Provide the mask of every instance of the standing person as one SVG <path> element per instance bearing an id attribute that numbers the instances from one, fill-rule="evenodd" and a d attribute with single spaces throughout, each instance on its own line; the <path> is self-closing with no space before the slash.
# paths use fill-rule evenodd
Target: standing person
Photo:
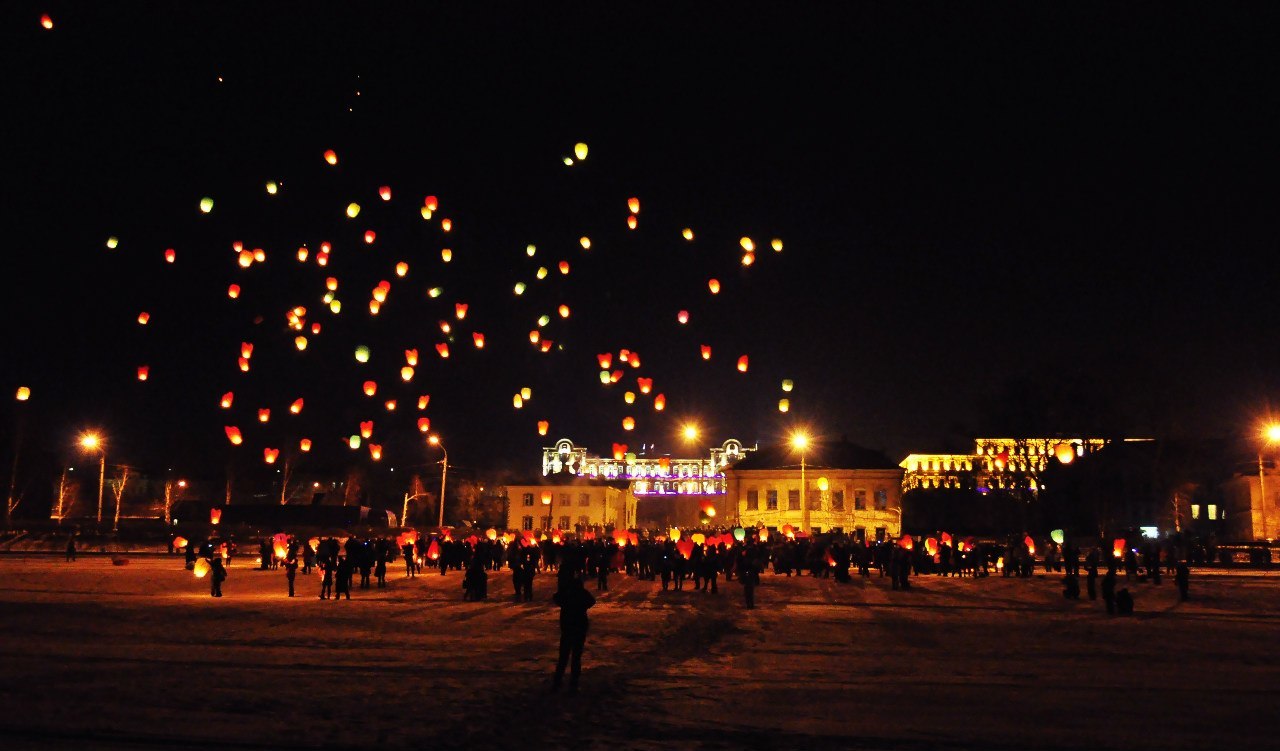
<path id="1" fill-rule="evenodd" d="M 322 585 L 320 595 L 320 599 L 328 599 L 332 592 L 334 575 L 332 563 L 326 559 L 320 561 L 319 565 L 322 571 Z"/>
<path id="2" fill-rule="evenodd" d="M 215 555 L 211 561 L 211 570 L 210 574 L 211 582 L 211 597 L 222 597 L 222 583 L 227 576 L 227 572 L 221 557 Z"/>
<path id="3" fill-rule="evenodd" d="M 334 599 L 339 600 L 345 594 L 347 600 L 350 600 L 350 591 L 353 574 L 353 564 L 349 555 L 343 555 L 338 558 L 337 568 L 335 576 Z"/>
<path id="4" fill-rule="evenodd" d="M 415 552 L 415 544 L 412 542 L 407 542 L 402 546 L 401 550 L 406 566 L 406 576 L 409 578 L 416 578 L 417 565 L 414 558 Z"/>
<path id="5" fill-rule="evenodd" d="M 295 582 L 298 566 L 297 558 L 293 555 L 291 555 L 284 560 L 284 565 L 288 586 L 288 597 L 295 597 Z"/>
<path id="6" fill-rule="evenodd" d="M 1087 574 L 1087 588 L 1089 599 L 1096 602 L 1097 596 L 1097 585 L 1098 571 L 1096 550 L 1090 554 L 1086 570 Z"/>
<path id="7" fill-rule="evenodd" d="M 738 577 L 743 588 L 745 605 L 746 609 L 754 609 L 754 592 L 760 581 L 759 567 L 750 554 L 745 551 L 738 557 Z"/>
<path id="8" fill-rule="evenodd" d="M 377 557 L 374 572 L 377 582 L 377 588 L 385 588 L 386 582 L 387 559 L 390 551 L 377 550 Z"/>
<path id="9" fill-rule="evenodd" d="M 1115 566 L 1110 566 L 1102 581 L 1102 593 L 1107 613 L 1110 615 L 1114 615 L 1116 611 L 1116 583 L 1117 579 Z"/>
<path id="10" fill-rule="evenodd" d="M 1188 600 L 1189 577 L 1189 567 L 1185 561 L 1178 561 L 1175 568 L 1174 578 L 1179 594 L 1179 599 L 1184 602 Z"/>
<path id="11" fill-rule="evenodd" d="M 65 561 L 72 562 L 76 560 L 76 553 L 77 551 L 73 533 L 68 534 L 65 552 Z"/>
<path id="12" fill-rule="evenodd" d="M 595 603 L 595 598 L 587 591 L 578 577 L 571 575 L 563 575 L 559 577 L 559 588 L 553 597 L 554 603 L 560 607 L 560 641 L 558 658 L 552 686 L 553 691 L 560 689 L 567 663 L 571 662 L 569 691 L 576 694 L 581 670 L 581 659 L 589 624 L 587 612 Z"/>

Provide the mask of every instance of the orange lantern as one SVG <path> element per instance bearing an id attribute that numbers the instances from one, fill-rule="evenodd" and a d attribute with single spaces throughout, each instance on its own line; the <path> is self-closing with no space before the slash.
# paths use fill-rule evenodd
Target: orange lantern
<path id="1" fill-rule="evenodd" d="M 646 394 L 650 393 L 652 386 L 652 378 L 637 378 L 639 389 L 642 394 Z"/>
<path id="2" fill-rule="evenodd" d="M 485 338 L 483 333 L 477 332 L 473 332 L 472 336 L 474 345 L 478 349 L 484 348 L 485 342 Z"/>
<path id="3" fill-rule="evenodd" d="M 441 221 L 441 230 L 446 233 L 451 231 L 452 227 L 451 219 L 447 218 L 443 218 Z"/>
<path id="4" fill-rule="evenodd" d="M 239 285 L 235 284 L 231 284 L 228 288 L 228 296 L 232 299 L 236 299 L 240 295 L 241 289 Z"/>
<path id="5" fill-rule="evenodd" d="M 628 199 L 628 208 L 632 214 L 638 214 L 640 210 L 640 200 L 636 197 L 632 197 Z"/>
<path id="6" fill-rule="evenodd" d="M 627 451 L 628 445 L 626 444 L 613 443 L 612 446 L 613 456 L 614 460 L 619 461 L 623 459 Z"/>
<path id="7" fill-rule="evenodd" d="M 737 367 L 738 371 L 744 373 L 748 371 L 748 365 L 749 359 L 747 355 L 742 355 L 737 362 Z"/>
<path id="8" fill-rule="evenodd" d="M 326 150 L 324 153 L 324 158 L 327 163 L 331 165 L 336 165 L 338 161 L 338 158 L 334 150 Z"/>
<path id="9" fill-rule="evenodd" d="M 492 528 L 486 529 L 485 535 L 488 540 L 492 541 L 496 540 L 498 535 L 496 529 Z"/>
<path id="10" fill-rule="evenodd" d="M 410 366 L 417 366 L 418 362 L 418 349 L 409 349 L 405 351 L 406 363 Z"/>
<path id="11" fill-rule="evenodd" d="M 1033 538 L 1029 535 L 1024 538 L 1024 543 L 1030 555 L 1034 555 L 1036 550 L 1035 542 Z"/>
<path id="12" fill-rule="evenodd" d="M 258 418 L 260 422 L 265 423 L 269 421 L 270 415 L 270 409 L 263 408 L 258 410 Z"/>
<path id="13" fill-rule="evenodd" d="M 366 439 L 371 437 L 374 425 L 373 421 L 360 421 L 360 432 L 362 437 Z"/>
<path id="14" fill-rule="evenodd" d="M 370 443 L 369 446 L 371 457 L 373 461 L 380 461 L 382 453 L 382 445 Z"/>
<path id="15" fill-rule="evenodd" d="M 1059 443 L 1054 450 L 1054 454 L 1060 463 L 1067 464 L 1071 463 L 1075 457 L 1075 452 L 1073 446 L 1069 443 Z"/>
<path id="16" fill-rule="evenodd" d="M 168 263 L 174 263 L 176 259 L 176 251 L 171 248 L 165 250 L 164 255 L 165 261 Z"/>
<path id="17" fill-rule="evenodd" d="M 438 353 L 441 358 L 449 358 L 449 349 L 447 343 L 442 342 L 436 344 L 435 347 Z"/>
<path id="18" fill-rule="evenodd" d="M 553 340 L 545 339 L 540 342 L 540 351 L 544 353 L 549 352 L 553 344 Z"/>
<path id="19" fill-rule="evenodd" d="M 611 383 L 616 383 L 621 379 L 622 375 L 622 370 L 615 370 L 609 375 L 609 379 Z"/>
<path id="20" fill-rule="evenodd" d="M 912 537 L 909 535 L 902 535 L 897 544 L 902 548 L 909 551 L 913 549 L 914 543 Z"/>
<path id="21" fill-rule="evenodd" d="M 570 263 L 566 260 L 561 260 L 558 265 L 559 270 L 562 275 L 566 275 L 569 274 L 570 268 Z"/>
<path id="22" fill-rule="evenodd" d="M 638 221 L 636 216 L 632 215 L 627 217 L 627 222 L 628 228 L 632 230 L 636 229 L 638 225 Z"/>
<path id="23" fill-rule="evenodd" d="M 30 396 L 30 388 L 26 386 L 20 386 L 16 392 L 16 401 L 27 401 Z"/>
<path id="24" fill-rule="evenodd" d="M 418 399 L 417 406 L 419 410 L 425 410 L 429 403 L 430 395 L 421 395 Z"/>
<path id="25" fill-rule="evenodd" d="M 708 285 L 709 289 L 712 294 L 718 294 L 721 287 L 720 283 L 717 279 L 713 278 L 708 281 Z"/>
<path id="26" fill-rule="evenodd" d="M 149 366 L 145 365 L 137 367 L 137 379 L 140 381 L 147 381 L 149 374 Z"/>
<path id="27" fill-rule="evenodd" d="M 312 441 L 308 438 L 304 438 L 300 440 L 300 450 L 303 452 L 310 452 L 312 445 Z"/>
<path id="28" fill-rule="evenodd" d="M 1117 538 L 1113 540 L 1113 557 L 1117 558 L 1121 558 L 1124 556 L 1127 543 L 1124 538 Z"/>
<path id="29" fill-rule="evenodd" d="M 376 382 L 370 380 L 363 383 L 363 391 L 365 395 L 371 397 L 375 395 L 377 390 L 377 386 Z"/>
<path id="30" fill-rule="evenodd" d="M 537 427 L 539 435 L 545 436 L 547 434 L 549 427 L 549 421 L 543 420 L 537 422 Z"/>
<path id="31" fill-rule="evenodd" d="M 427 195 L 424 201 L 424 207 L 432 212 L 438 210 L 438 200 L 436 196 L 432 195 Z"/>
<path id="32" fill-rule="evenodd" d="M 665 409 L 666 403 L 665 395 L 661 393 L 655 396 L 654 403 L 654 407 L 655 411 L 662 411 Z"/>
<path id="33" fill-rule="evenodd" d="M 379 190 L 379 195 L 383 201 L 389 201 L 391 198 L 391 188 L 388 186 L 381 186 Z"/>
<path id="34" fill-rule="evenodd" d="M 172 547 L 176 550 L 185 549 L 189 543 L 187 539 L 181 536 L 175 536 L 172 542 Z"/>
<path id="35" fill-rule="evenodd" d="M 203 578 L 208 575 L 211 569 L 211 565 L 208 559 L 200 558 L 195 561 L 193 568 L 193 573 L 196 578 Z M 216 524 L 218 522 L 212 522 Z"/>
<path id="36" fill-rule="evenodd" d="M 712 350 L 709 345 L 701 345 L 700 348 L 701 356 L 704 361 L 710 359 Z"/>
<path id="37" fill-rule="evenodd" d="M 52 18 L 47 14 L 42 14 L 40 21 L 42 28 L 48 30 L 52 30 L 54 26 Z"/>
<path id="38" fill-rule="evenodd" d="M 233 445 L 237 445 L 241 444 L 243 439 L 240 430 L 234 426 L 225 426 L 224 430 L 229 440 Z"/>
<path id="39" fill-rule="evenodd" d="M 428 558 L 434 561 L 439 559 L 440 555 L 440 549 L 437 540 L 433 539 L 429 545 L 426 554 Z"/>
<path id="40" fill-rule="evenodd" d="M 417 426 L 420 431 L 424 433 L 429 432 L 430 428 L 430 419 L 426 417 L 420 417 L 417 421 Z"/>
<path id="41" fill-rule="evenodd" d="M 629 416 L 624 418 L 622 422 L 622 426 L 624 430 L 629 431 L 633 430 L 635 426 L 635 419 Z"/>
<path id="42" fill-rule="evenodd" d="M 393 399 L 384 402 L 384 406 L 387 411 L 394 411 L 397 405 L 397 401 Z"/>
<path id="43" fill-rule="evenodd" d="M 240 350 L 241 357 L 248 359 L 252 356 L 253 348 L 253 344 L 248 342 L 242 342 Z"/>
<path id="44" fill-rule="evenodd" d="M 568 318 L 570 314 L 570 308 L 566 304 L 561 304 L 558 309 L 559 315 L 563 318 Z"/>
<path id="45" fill-rule="evenodd" d="M 274 464 L 278 458 L 279 450 L 271 448 L 264 448 L 264 459 L 267 464 Z"/>
<path id="46" fill-rule="evenodd" d="M 925 550 L 927 554 L 931 556 L 936 554 L 938 551 L 938 540 L 931 537 L 926 539 L 925 544 Z"/>
<path id="47" fill-rule="evenodd" d="M 229 409 L 232 405 L 234 396 L 233 392 L 227 392 L 221 396 L 220 406 L 225 409 Z"/>
<path id="48" fill-rule="evenodd" d="M 213 526 L 219 524 L 222 516 L 222 509 L 218 508 L 210 508 L 210 522 Z"/>
<path id="49" fill-rule="evenodd" d="M 395 268 L 395 272 L 398 277 L 404 277 L 408 273 L 409 267 L 407 263 L 402 261 L 397 263 Z"/>
<path id="50" fill-rule="evenodd" d="M 455 303 L 455 313 L 458 320 L 462 320 L 465 319 L 469 306 L 465 303 Z"/>
<path id="51" fill-rule="evenodd" d="M 415 372 L 414 368 L 406 365 L 401 368 L 400 374 L 403 381 L 408 382 L 412 380 Z"/>
<path id="52" fill-rule="evenodd" d="M 452 258 L 452 250 L 449 248 L 443 248 L 441 251 L 441 256 L 442 262 L 447 263 L 451 262 Z"/>
<path id="53" fill-rule="evenodd" d="M 296 254 L 297 260 L 300 262 L 305 262 L 307 259 L 309 254 L 309 250 L 305 247 L 298 247 Z"/>
<path id="54" fill-rule="evenodd" d="M 248 372 L 250 368 L 250 362 L 248 358 L 242 357 L 238 357 L 238 366 L 242 372 Z"/>
<path id="55" fill-rule="evenodd" d="M 302 411 L 304 404 L 304 400 L 301 398 L 299 398 L 290 404 L 290 412 L 293 414 L 298 414 Z"/>
<path id="56" fill-rule="evenodd" d="M 612 360 L 612 353 L 604 353 L 597 355 L 598 362 L 601 369 L 606 370 L 610 368 Z"/>

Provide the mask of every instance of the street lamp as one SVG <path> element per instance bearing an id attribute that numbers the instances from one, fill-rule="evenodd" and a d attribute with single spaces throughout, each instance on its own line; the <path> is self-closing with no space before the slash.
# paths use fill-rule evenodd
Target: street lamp
<path id="1" fill-rule="evenodd" d="M 551 506 L 552 500 L 552 495 L 550 491 L 544 491 L 541 496 L 541 503 L 547 507 L 547 523 L 545 529 L 549 532 L 552 527 L 552 514 L 553 514 Z"/>
<path id="2" fill-rule="evenodd" d="M 439 509 L 439 527 L 443 529 L 445 492 L 448 461 L 447 451 L 437 434 L 431 434 L 428 439 L 428 443 L 439 448 L 443 452 L 441 486 Z"/>
<path id="3" fill-rule="evenodd" d="M 85 449 L 91 451 L 98 451 L 100 454 L 100 472 L 97 505 L 97 522 L 100 526 L 102 520 L 103 492 L 105 481 L 105 445 L 97 434 L 93 433 L 85 433 L 80 440 L 80 445 Z"/>
<path id="4" fill-rule="evenodd" d="M 810 529 L 810 517 L 806 494 L 805 461 L 805 452 L 809 443 L 808 436 L 802 432 L 797 432 L 792 434 L 790 441 L 792 448 L 800 452 L 801 488 L 800 496 L 802 515 L 802 531 L 807 535 Z"/>
<path id="5" fill-rule="evenodd" d="M 1265 482 L 1262 450 L 1269 448 L 1280 439 L 1280 424 L 1272 423 L 1265 426 L 1262 432 L 1262 436 L 1264 440 L 1263 448 L 1258 452 L 1258 468 L 1261 500 L 1260 505 L 1262 520 L 1262 535 L 1264 539 L 1270 539 L 1267 515 L 1267 501 L 1265 491 Z"/>

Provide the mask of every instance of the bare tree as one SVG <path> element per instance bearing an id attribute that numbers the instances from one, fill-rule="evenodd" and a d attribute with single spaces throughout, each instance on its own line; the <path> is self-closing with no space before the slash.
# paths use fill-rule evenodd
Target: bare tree
<path id="1" fill-rule="evenodd" d="M 120 465 L 120 476 L 111 480 L 111 486 L 116 502 L 113 523 L 113 532 L 118 531 L 118 526 L 123 496 L 130 476 L 130 468 L 126 465 Z"/>

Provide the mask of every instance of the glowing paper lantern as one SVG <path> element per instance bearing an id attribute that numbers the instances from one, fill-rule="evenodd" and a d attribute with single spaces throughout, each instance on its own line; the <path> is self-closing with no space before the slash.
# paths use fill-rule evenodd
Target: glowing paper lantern
<path id="1" fill-rule="evenodd" d="M 665 410 L 666 402 L 665 395 L 660 393 L 661 394 L 656 395 L 654 401 L 654 407 L 655 411 L 661 411 Z"/>
<path id="2" fill-rule="evenodd" d="M 253 344 L 248 342 L 242 342 L 240 352 L 241 357 L 248 359 L 252 356 L 253 348 Z"/>
<path id="3" fill-rule="evenodd" d="M 624 418 L 622 422 L 622 426 L 624 430 L 629 431 L 633 430 L 635 426 L 635 419 L 629 416 Z"/>
<path id="4" fill-rule="evenodd" d="M 541 352 L 545 353 L 550 351 L 553 345 L 553 341 L 548 339 L 543 339 L 540 343 L 539 347 Z"/>
<path id="5" fill-rule="evenodd" d="M 290 404 L 290 412 L 293 414 L 298 414 L 302 411 L 304 404 L 304 400 L 301 398 L 299 398 Z"/>
<path id="6" fill-rule="evenodd" d="M 40 23 L 43 28 L 47 30 L 52 30 L 54 26 L 53 21 L 48 14 L 41 15 Z"/>
<path id="7" fill-rule="evenodd" d="M 570 309 L 568 305 L 562 304 L 558 307 L 558 312 L 561 318 L 568 318 L 570 314 Z"/>
<path id="8" fill-rule="evenodd" d="M 569 274 L 570 269 L 570 265 L 568 261 L 563 260 L 558 263 L 558 268 L 561 274 L 565 275 Z"/>
<path id="9" fill-rule="evenodd" d="M 250 250 L 246 249 L 239 252 L 238 257 L 238 263 L 243 268 L 247 268 L 251 266 L 254 260 L 254 253 Z"/>
<path id="10" fill-rule="evenodd" d="M 1113 540 L 1113 557 L 1118 558 L 1122 558 L 1124 555 L 1127 543 L 1124 538 L 1117 538 Z"/>
<path id="11" fill-rule="evenodd" d="M 585 250 L 590 249 L 591 245 L 590 239 L 586 236 L 582 236 L 579 240 L 581 247 Z"/>
<path id="12" fill-rule="evenodd" d="M 612 354 L 610 353 L 597 354 L 598 363 L 601 369 L 607 370 L 611 367 L 612 361 Z"/>
<path id="13" fill-rule="evenodd" d="M 440 555 L 440 549 L 437 540 L 433 539 L 429 545 L 426 554 L 427 558 L 434 561 L 439 559 Z"/>
<path id="14" fill-rule="evenodd" d="M 721 287 L 720 283 L 717 279 L 713 278 L 708 281 L 708 285 L 709 289 L 712 294 L 718 294 Z"/>
<path id="15" fill-rule="evenodd" d="M 520 394 L 523 400 L 527 400 L 531 399 L 531 387 L 522 387 Z"/>
<path id="16" fill-rule="evenodd" d="M 1054 450 L 1054 454 L 1060 463 L 1067 464 L 1071 463 L 1075 457 L 1075 452 L 1073 446 L 1069 443 L 1059 443 Z"/>
<path id="17" fill-rule="evenodd" d="M 443 359 L 447 359 L 449 356 L 449 351 L 447 343 L 437 343 L 435 347 L 439 355 Z"/>
<path id="18" fill-rule="evenodd" d="M 455 313 L 458 320 L 462 320 L 465 319 L 468 309 L 468 305 L 464 303 L 455 303 Z"/>
<path id="19" fill-rule="evenodd" d="M 790 379 L 784 379 L 782 382 L 782 390 L 785 392 L 791 392 L 793 388 L 793 381 Z"/>
<path id="20" fill-rule="evenodd" d="M 382 445 L 370 443 L 369 448 L 372 460 L 375 461 L 380 461 L 382 453 Z"/>
<path id="21" fill-rule="evenodd" d="M 602 384 L 607 385 L 611 383 L 611 380 L 609 371 L 601 371 L 599 374 L 599 378 Z"/>
<path id="22" fill-rule="evenodd" d="M 395 268 L 395 272 L 398 277 L 405 277 L 409 269 L 409 266 L 407 262 L 398 262 Z"/>
<path id="23" fill-rule="evenodd" d="M 363 391 L 365 395 L 371 397 L 375 395 L 377 390 L 377 385 L 375 381 L 370 380 L 363 383 Z"/>
<path id="24" fill-rule="evenodd" d="M 407 349 L 405 352 L 406 363 L 410 366 L 416 366 L 418 363 L 418 349 Z"/>
<path id="25" fill-rule="evenodd" d="M 308 438 L 302 438 L 299 443 L 300 450 L 303 452 L 310 452 L 312 445 L 312 441 Z"/>
<path id="26" fill-rule="evenodd" d="M 146 311 L 139 313 L 137 320 L 139 324 L 144 325 L 148 323 L 150 316 Z"/>
<path id="27" fill-rule="evenodd" d="M 210 524 L 216 525 L 220 523 L 221 518 L 222 514 L 222 510 L 218 508 L 212 508 L 210 511 Z"/>
<path id="28" fill-rule="evenodd" d="M 212 211 L 214 204 L 214 200 L 209 197 L 203 197 L 199 203 L 200 212 L 207 214 Z"/>
<path id="29" fill-rule="evenodd" d="M 379 195 L 383 201 L 387 201 L 391 200 L 391 187 L 383 185 L 379 189 Z"/>
<path id="30" fill-rule="evenodd" d="M 208 559 L 202 558 L 198 558 L 193 565 L 193 573 L 195 577 L 201 579 L 208 575 L 211 569 L 211 565 Z"/>
<path id="31" fill-rule="evenodd" d="M 417 426 L 420 432 L 427 433 L 430 429 L 430 419 L 426 417 L 420 417 L 417 421 Z"/>
<path id="32" fill-rule="evenodd" d="M 17 401 L 27 401 L 30 396 L 30 388 L 26 386 L 22 386 L 17 388 L 16 397 Z"/>
<path id="33" fill-rule="evenodd" d="M 442 294 L 443 290 L 441 287 L 433 287 L 428 290 L 428 296 L 431 298 L 438 298 Z"/>
<path id="34" fill-rule="evenodd" d="M 612 443 L 613 458 L 617 461 L 621 461 L 627 452 L 627 444 Z"/>
<path id="35" fill-rule="evenodd" d="M 1029 535 L 1025 537 L 1023 542 L 1027 549 L 1029 554 L 1034 555 L 1036 550 L 1035 542 L 1033 538 Z"/>
<path id="36" fill-rule="evenodd" d="M 738 358 L 737 367 L 738 371 L 744 373 L 748 371 L 749 359 L 747 355 L 743 355 Z"/>
<path id="37" fill-rule="evenodd" d="M 578 161 L 583 161 L 587 158 L 588 152 L 588 144 L 581 142 L 575 144 L 574 149 L 574 153 Z"/>
<path id="38" fill-rule="evenodd" d="M 451 231 L 452 225 L 451 219 L 445 218 L 441 220 L 441 230 L 446 233 Z"/>
<path id="39" fill-rule="evenodd" d="M 909 551 L 913 549 L 914 545 L 913 538 L 909 535 L 903 535 L 898 542 L 899 547 Z"/>
<path id="40" fill-rule="evenodd" d="M 652 378 L 637 378 L 639 389 L 642 394 L 649 394 L 652 388 Z"/>
<path id="41" fill-rule="evenodd" d="M 628 207 L 631 213 L 635 214 L 639 213 L 640 209 L 640 200 L 636 197 L 632 197 L 628 199 Z"/>
<path id="42" fill-rule="evenodd" d="M 934 538 L 931 537 L 926 539 L 925 544 L 925 550 L 927 554 L 931 556 L 936 554 L 938 550 L 938 541 Z"/>
<path id="43" fill-rule="evenodd" d="M 338 160 L 335 150 L 326 150 L 324 153 L 324 158 L 327 163 L 331 165 L 336 165 Z"/>
<path id="44" fill-rule="evenodd" d="M 225 426 L 224 430 L 230 442 L 234 445 L 240 445 L 243 440 L 240 430 L 234 426 Z"/>
<path id="45" fill-rule="evenodd" d="M 370 357 L 370 349 L 365 345 L 358 345 L 355 350 L 355 359 L 361 363 L 367 363 Z"/>
<path id="46" fill-rule="evenodd" d="M 626 391 L 624 394 L 624 399 L 625 403 L 630 404 L 634 403 L 636 396 L 634 392 L 630 391 Z"/>
<path id="47" fill-rule="evenodd" d="M 346 207 L 346 215 L 350 218 L 356 218 L 361 211 L 361 207 L 358 203 L 352 202 Z"/>
<path id="48" fill-rule="evenodd" d="M 239 367 L 242 372 L 248 372 L 250 368 L 250 362 L 248 358 L 242 356 L 238 358 L 238 363 Z"/>
<path id="49" fill-rule="evenodd" d="M 517 295 L 522 295 L 528 286 L 523 282 L 517 282 L 514 287 L 514 293 Z"/>
<path id="50" fill-rule="evenodd" d="M 429 403 L 430 395 L 421 395 L 418 399 L 417 406 L 419 410 L 425 410 Z"/>
<path id="51" fill-rule="evenodd" d="M 329 307 L 332 313 L 336 314 L 340 313 L 341 307 L 341 301 L 337 299 L 332 299 L 329 304 Z"/>
<path id="52" fill-rule="evenodd" d="M 450 248 L 443 248 L 441 251 L 441 256 L 442 262 L 447 263 L 451 262 L 453 254 Z"/>
<path id="53" fill-rule="evenodd" d="M 681 537 L 681 530 L 676 527 L 671 527 L 668 532 L 669 539 L 673 541 L 679 541 Z"/>
<path id="54" fill-rule="evenodd" d="M 438 198 L 434 195 L 427 195 L 424 200 L 424 207 L 433 212 L 438 210 Z"/>
<path id="55" fill-rule="evenodd" d="M 523 408 L 523 397 L 519 394 L 514 394 L 512 400 L 513 408 L 518 409 Z"/>
<path id="56" fill-rule="evenodd" d="M 165 250 L 164 255 L 165 261 L 171 264 L 175 262 L 176 258 L 176 251 L 171 248 Z"/>
<path id="57" fill-rule="evenodd" d="M 1063 529 L 1055 529 L 1050 532 L 1050 537 L 1053 542 L 1057 544 L 1063 544 L 1065 537 Z"/>
<path id="58" fill-rule="evenodd" d="M 109 249 L 115 249 L 118 247 L 119 239 L 113 236 L 108 238 L 106 242 L 106 247 Z"/>
<path id="59" fill-rule="evenodd" d="M 545 436 L 547 434 L 549 427 L 549 422 L 545 420 L 537 422 L 537 427 L 539 435 Z"/>
<path id="60" fill-rule="evenodd" d="M 275 181 L 270 181 L 266 183 L 266 190 L 269 195 L 276 195 L 278 192 L 278 185 Z"/>
<path id="61" fill-rule="evenodd" d="M 616 383 L 621 379 L 622 375 L 622 370 L 615 370 L 610 373 L 609 379 L 611 383 Z"/>
<path id="62" fill-rule="evenodd" d="M 754 264 L 755 258 L 755 253 L 747 253 L 742 256 L 741 262 L 743 266 L 750 266 Z"/>
<path id="63" fill-rule="evenodd" d="M 539 342 L 541 336 L 540 331 L 535 329 L 530 331 L 528 336 L 530 343 L 535 344 Z"/>
<path id="64" fill-rule="evenodd" d="M 360 432 L 362 437 L 366 439 L 371 437 L 374 426 L 374 421 L 360 421 Z"/>
<path id="65" fill-rule="evenodd" d="M 490 528 L 486 530 L 485 535 L 488 540 L 492 541 L 496 540 L 497 536 L 497 532 L 495 528 Z"/>
<path id="66" fill-rule="evenodd" d="M 145 365 L 137 367 L 137 379 L 140 381 L 147 381 L 149 374 L 149 366 Z"/>
<path id="67" fill-rule="evenodd" d="M 411 381 L 414 376 L 415 371 L 413 367 L 407 366 L 403 366 L 400 371 L 400 374 L 403 381 L 407 382 Z"/>
<path id="68" fill-rule="evenodd" d="M 827 477 L 823 476 L 819 478 L 817 483 L 818 489 L 822 492 L 827 492 L 829 488 L 829 481 Z"/>
<path id="69" fill-rule="evenodd" d="M 348 444 L 351 449 L 355 450 L 359 448 L 361 444 L 361 436 L 353 434 L 348 439 Z"/>
<path id="70" fill-rule="evenodd" d="M 744 541 L 746 535 L 745 528 L 737 527 L 732 530 L 733 537 L 736 541 L 740 542 Z"/>
<path id="71" fill-rule="evenodd" d="M 485 338 L 483 333 L 477 332 L 473 332 L 472 336 L 474 345 L 478 349 L 482 349 L 485 345 Z"/>
<path id="72" fill-rule="evenodd" d="M 682 237 L 688 241 L 692 241 L 694 237 L 694 234 L 691 228 L 684 228 L 682 231 Z"/>
<path id="73" fill-rule="evenodd" d="M 628 228 L 632 230 L 636 229 L 638 225 L 638 221 L 636 216 L 632 215 L 627 217 L 627 222 Z"/>
<path id="74" fill-rule="evenodd" d="M 307 348 L 308 342 L 307 338 L 304 336 L 296 336 L 295 339 L 295 346 L 299 351 L 303 351 Z"/>
<path id="75" fill-rule="evenodd" d="M 181 536 L 177 536 L 173 539 L 172 546 L 175 550 L 185 549 L 189 543 L 187 539 Z"/>
<path id="76" fill-rule="evenodd" d="M 267 464 L 272 464 L 276 462 L 279 454 L 279 449 L 264 448 L 264 459 Z"/>
<path id="77" fill-rule="evenodd" d="M 367 230 L 364 234 L 363 238 L 366 244 L 373 244 L 376 238 L 376 232 L 372 230 Z"/>
<path id="78" fill-rule="evenodd" d="M 689 319 L 689 314 L 687 310 L 680 310 L 677 315 L 677 319 L 680 324 L 686 324 Z"/>
<path id="79" fill-rule="evenodd" d="M 270 415 L 270 409 L 258 409 L 258 418 L 260 422 L 265 423 L 269 421 Z"/>
<path id="80" fill-rule="evenodd" d="M 701 356 L 703 360 L 708 360 L 711 358 L 712 348 L 708 345 L 701 345 L 700 348 Z"/>
<path id="81" fill-rule="evenodd" d="M 779 252 L 783 251 L 783 241 L 779 238 L 774 238 L 771 242 L 771 246 L 774 251 Z"/>
<path id="82" fill-rule="evenodd" d="M 783 413 L 789 413 L 790 403 L 789 399 L 783 398 L 778 401 L 778 410 Z"/>

